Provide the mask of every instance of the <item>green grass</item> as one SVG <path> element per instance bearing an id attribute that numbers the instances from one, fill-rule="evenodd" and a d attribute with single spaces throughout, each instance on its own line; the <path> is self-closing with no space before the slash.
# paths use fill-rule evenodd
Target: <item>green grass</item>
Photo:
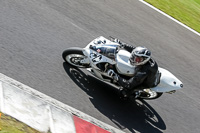
<path id="1" fill-rule="evenodd" d="M 181 22 L 200 33 L 200 0 L 143 0 L 149 3 L 155 7 L 161 10 L 167 14 L 171 16 Z"/>
<path id="2" fill-rule="evenodd" d="M 9 116 L 5 115 L 0 112 L 1 113 L 0 124 L 0 133 L 41 133 L 37 131 L 36 130 L 31 128 L 25 124 L 21 122 L 17 121 L 19 120 L 14 119 Z"/>

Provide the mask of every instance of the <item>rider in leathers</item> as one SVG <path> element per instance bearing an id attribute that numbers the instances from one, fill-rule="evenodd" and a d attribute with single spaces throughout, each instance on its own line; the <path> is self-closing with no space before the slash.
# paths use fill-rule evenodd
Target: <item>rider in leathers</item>
<path id="1" fill-rule="evenodd" d="M 134 76 L 129 79 L 128 80 L 121 77 L 112 70 L 108 70 L 108 75 L 110 75 L 113 79 L 116 82 L 122 87 L 121 90 L 122 97 L 126 97 L 130 96 L 130 95 L 134 89 L 142 87 L 142 88 L 146 88 L 155 87 L 158 83 L 157 77 L 158 73 L 158 66 L 156 62 L 151 58 L 151 53 L 147 48 L 139 46 L 140 47 L 133 47 L 133 46 L 122 43 L 117 39 L 117 41 L 115 38 L 115 42 L 119 43 L 123 49 L 124 49 L 131 53 L 131 56 L 129 60 L 131 64 L 135 66 L 135 72 Z"/>

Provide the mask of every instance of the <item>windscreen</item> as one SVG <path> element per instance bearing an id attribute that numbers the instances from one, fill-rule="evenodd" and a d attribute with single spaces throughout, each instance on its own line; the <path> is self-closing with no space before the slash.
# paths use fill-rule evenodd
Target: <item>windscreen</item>
<path id="1" fill-rule="evenodd" d="M 92 49 L 105 56 L 111 59 L 115 59 L 115 55 L 117 50 L 117 46 L 115 45 L 104 45 L 102 46 L 94 46 L 90 49 Z"/>

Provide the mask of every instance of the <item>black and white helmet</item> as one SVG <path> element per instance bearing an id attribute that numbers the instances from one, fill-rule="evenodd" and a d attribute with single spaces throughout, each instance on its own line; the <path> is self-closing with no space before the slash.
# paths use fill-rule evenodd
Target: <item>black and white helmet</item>
<path id="1" fill-rule="evenodd" d="M 139 46 L 135 48 L 132 52 L 129 60 L 131 64 L 135 66 L 136 64 L 136 66 L 138 65 L 142 65 L 146 63 L 150 60 L 151 56 L 151 52 L 145 47 Z"/>

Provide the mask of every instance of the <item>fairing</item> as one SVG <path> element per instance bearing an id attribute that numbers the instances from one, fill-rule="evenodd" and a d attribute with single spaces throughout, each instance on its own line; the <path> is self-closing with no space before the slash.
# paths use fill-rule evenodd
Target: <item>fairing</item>
<path id="1" fill-rule="evenodd" d="M 183 87 L 183 83 L 170 72 L 167 70 L 159 67 L 159 72 L 161 73 L 160 84 L 159 84 L 155 87 L 150 89 L 157 92 L 169 92 L 175 90 L 181 89 Z"/>
<path id="2" fill-rule="evenodd" d="M 128 76 L 134 76 L 135 72 L 135 67 L 130 64 L 129 58 L 131 54 L 127 51 L 123 50 L 121 50 L 117 53 L 116 60 L 117 64 L 116 62 L 116 68 L 118 72 L 118 73 Z"/>

